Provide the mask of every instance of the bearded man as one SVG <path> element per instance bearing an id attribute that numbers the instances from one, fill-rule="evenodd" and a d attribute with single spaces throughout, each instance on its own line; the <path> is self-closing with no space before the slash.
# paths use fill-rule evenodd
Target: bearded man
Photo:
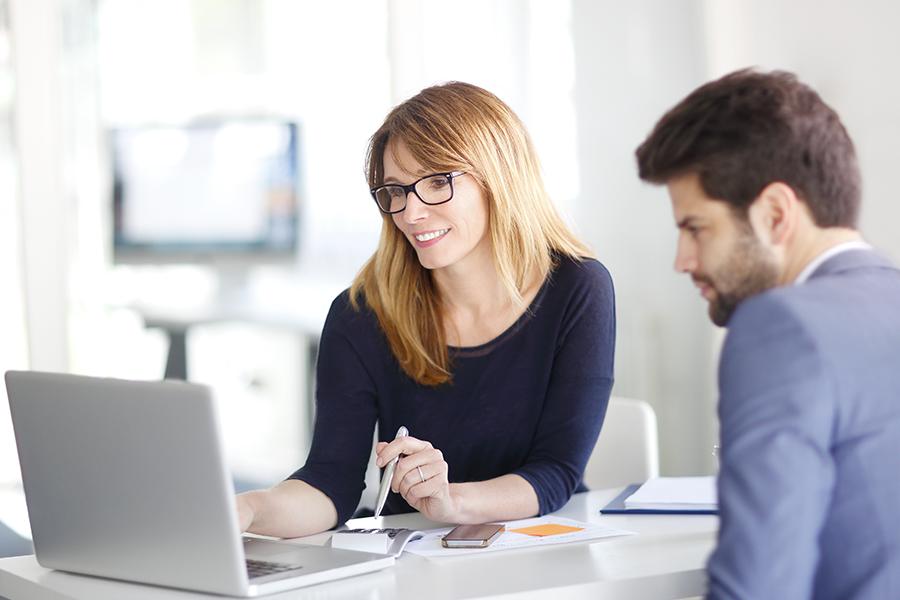
<path id="1" fill-rule="evenodd" d="M 811 89 L 790 73 L 742 70 L 701 86 L 663 116 L 636 153 L 641 179 L 667 187 L 679 233 L 675 269 L 690 276 L 708 303 L 712 322 L 728 328 L 719 364 L 720 473 L 718 479 L 720 526 L 717 546 L 709 561 L 709 598 L 771 599 L 776 598 L 900 598 L 900 270 L 863 241 L 857 227 L 860 199 L 860 177 L 853 145 L 837 114 Z"/>

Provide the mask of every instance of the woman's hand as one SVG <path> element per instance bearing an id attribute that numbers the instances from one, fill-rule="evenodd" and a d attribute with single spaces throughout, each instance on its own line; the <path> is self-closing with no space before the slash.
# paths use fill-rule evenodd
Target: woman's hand
<path id="1" fill-rule="evenodd" d="M 448 479 L 449 468 L 440 450 L 434 448 L 431 443 L 408 436 L 396 439 L 389 443 L 380 441 L 376 447 L 376 464 L 382 468 L 397 456 L 401 457 L 395 469 L 391 485 L 391 490 L 401 495 L 409 505 L 434 521 L 453 523 L 458 522 L 459 511 L 458 500 L 452 494 Z"/>
<path id="2" fill-rule="evenodd" d="M 303 481 L 290 479 L 281 482 L 272 488 L 245 492 L 237 495 L 235 499 L 239 523 L 241 531 L 269 536 L 290 538 L 311 535 L 333 527 L 337 524 L 337 513 L 333 503 L 324 493 Z"/>
<path id="3" fill-rule="evenodd" d="M 255 510 L 249 498 L 247 493 L 236 495 L 236 501 L 239 524 L 241 533 L 246 532 L 252 524 L 255 514 Z"/>

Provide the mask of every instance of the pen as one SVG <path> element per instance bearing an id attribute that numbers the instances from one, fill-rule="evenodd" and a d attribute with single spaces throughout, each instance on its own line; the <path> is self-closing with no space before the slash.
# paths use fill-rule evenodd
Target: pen
<path id="1" fill-rule="evenodd" d="M 379 517 L 383 508 L 389 491 L 390 491 L 391 483 L 396 465 L 399 460 L 400 456 L 398 455 L 385 467 L 385 471 L 380 484 L 374 516 Z M 407 436 L 409 432 L 405 426 L 401 426 L 395 435 L 395 439 Z"/>

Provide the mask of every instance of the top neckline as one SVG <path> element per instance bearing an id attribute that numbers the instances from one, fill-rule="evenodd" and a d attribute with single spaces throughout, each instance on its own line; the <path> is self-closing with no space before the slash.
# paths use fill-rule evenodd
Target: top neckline
<path id="1" fill-rule="evenodd" d="M 548 289 L 555 271 L 559 267 L 558 263 L 548 272 L 537 293 L 526 309 L 509 327 L 487 342 L 474 346 L 447 346 L 450 355 L 454 357 L 477 357 L 486 355 L 518 331 L 523 326 L 534 317 Z"/>

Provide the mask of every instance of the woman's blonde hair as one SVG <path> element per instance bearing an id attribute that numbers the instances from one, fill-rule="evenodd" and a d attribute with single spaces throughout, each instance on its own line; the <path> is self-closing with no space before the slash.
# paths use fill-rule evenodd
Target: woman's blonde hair
<path id="1" fill-rule="evenodd" d="M 556 254 L 578 260 L 591 254 L 562 221 L 544 189 L 539 163 L 525 128 L 512 110 L 492 93 L 471 84 L 453 82 L 427 88 L 393 109 L 370 140 L 366 160 L 368 182 L 371 188 L 383 183 L 383 158 L 390 145 L 402 141 L 421 166 L 434 172 L 463 171 L 474 177 L 487 197 L 489 209 L 489 232 L 496 271 L 512 302 L 524 305 L 523 293 L 536 272 L 544 279 L 553 267 Z M 350 298 L 358 310 L 360 294 L 373 311 L 402 370 L 421 385 L 436 386 L 451 380 L 451 368 L 443 322 L 442 305 L 429 270 L 420 265 L 416 252 L 389 215 L 384 214 L 379 246 L 352 283 Z"/>

